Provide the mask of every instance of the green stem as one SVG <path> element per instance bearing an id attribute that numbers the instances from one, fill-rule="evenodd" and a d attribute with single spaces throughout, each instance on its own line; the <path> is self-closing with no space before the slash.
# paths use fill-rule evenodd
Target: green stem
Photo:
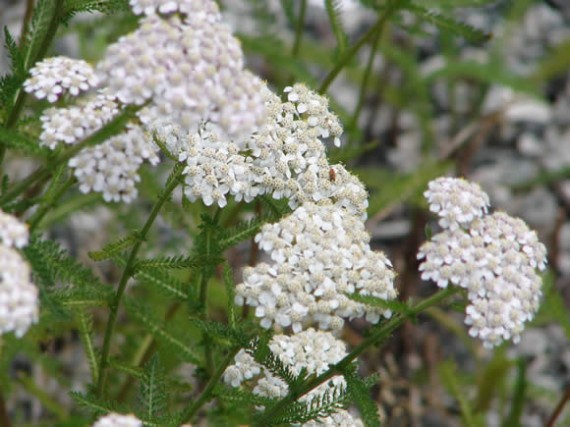
<path id="1" fill-rule="evenodd" d="M 135 354 L 131 363 L 131 366 L 136 367 L 141 367 L 147 362 L 154 351 L 156 347 L 156 337 L 152 334 L 147 334 Z M 134 382 L 134 378 L 130 375 L 121 388 L 117 396 L 117 402 L 123 402 L 127 396 L 130 388 Z M 174 302 L 169 308 L 165 316 L 164 321 L 165 326 L 174 316 L 181 306 L 180 302 Z"/>
<path id="2" fill-rule="evenodd" d="M 357 106 L 356 107 L 352 118 L 350 123 L 348 127 L 350 129 L 358 125 L 358 121 L 361 111 L 363 107 L 368 83 L 374 62 L 380 39 L 383 32 L 383 26 L 377 28 L 375 34 L 373 38 L 371 49 L 363 78 L 361 83 Z"/>
<path id="3" fill-rule="evenodd" d="M 48 162 L 45 166 L 38 169 L 22 181 L 17 184 L 0 198 L 0 205 L 4 205 L 12 201 L 37 182 L 44 182 L 48 180 L 59 165 L 63 164 L 73 157 L 84 148 L 101 143 L 122 130 L 126 124 L 133 116 L 139 107 L 127 108 L 119 115 L 102 128 L 85 139 L 67 150 L 57 157 Z"/>
<path id="4" fill-rule="evenodd" d="M 428 298 L 420 302 L 413 307 L 405 314 L 399 313 L 373 331 L 371 335 L 367 338 L 340 361 L 330 367 L 327 371 L 320 375 L 307 381 L 298 387 L 292 389 L 284 398 L 264 412 L 254 424 L 260 426 L 270 425 L 271 420 L 282 413 L 286 408 L 298 399 L 329 379 L 336 375 L 341 375 L 352 362 L 366 350 L 370 347 L 381 343 L 388 339 L 394 331 L 398 328 L 407 320 L 415 317 L 428 308 L 438 304 L 461 290 L 455 287 L 451 287 L 440 291 Z"/>
<path id="5" fill-rule="evenodd" d="M 209 380 L 206 386 L 200 395 L 181 415 L 178 424 L 182 424 L 191 420 L 192 418 L 201 407 L 211 399 L 211 394 L 214 388 L 218 383 L 229 364 L 233 361 L 235 356 L 239 350 L 239 347 L 232 350 L 221 363 Z"/>
<path id="6" fill-rule="evenodd" d="M 304 25 L 305 21 L 306 7 L 306 0 L 301 0 L 299 7 L 300 8 L 299 12 L 299 16 L 297 22 L 295 34 L 295 38 L 292 50 L 292 57 L 295 58 L 299 52 L 302 39 Z"/>
<path id="7" fill-rule="evenodd" d="M 345 53 L 325 78 L 320 87 L 318 92 L 322 94 L 326 92 L 332 83 L 345 66 L 356 54 L 363 46 L 374 38 L 377 33 L 381 33 L 383 28 L 390 17 L 396 10 L 395 6 L 399 0 L 395 0 L 388 5 L 386 11 L 368 31 L 349 49 Z"/>
<path id="8" fill-rule="evenodd" d="M 200 317 L 204 321 L 208 319 L 207 295 L 208 285 L 211 274 L 208 267 L 208 269 L 204 269 L 201 273 L 199 298 L 201 310 Z M 204 340 L 205 352 L 206 369 L 209 375 L 212 375 L 214 367 L 212 349 L 212 343 L 210 337 L 205 333 L 203 339 Z M 212 242 L 211 228 L 208 228 L 206 239 L 206 255 L 207 257 L 211 256 L 213 251 Z M 218 223 L 221 213 L 221 209 L 218 209 L 214 217 L 214 223 Z"/>
<path id="9" fill-rule="evenodd" d="M 171 179 L 155 204 L 147 220 L 139 234 L 139 238 L 132 248 L 127 261 L 114 298 L 110 305 L 110 311 L 106 328 L 100 362 L 100 371 L 97 389 L 97 393 L 99 397 L 103 396 L 107 377 L 107 367 L 109 358 L 110 346 L 117 318 L 119 306 L 128 281 L 134 274 L 134 267 L 138 252 L 150 229 L 164 204 L 170 197 L 172 193 L 178 185 L 183 170 L 178 164 L 174 167 L 178 169 Z"/>
<path id="10" fill-rule="evenodd" d="M 49 211 L 54 207 L 58 205 L 58 201 L 63 195 L 76 181 L 74 177 L 70 177 L 49 199 L 49 200 L 39 206 L 37 210 L 28 222 L 29 228 L 31 234 Z"/>

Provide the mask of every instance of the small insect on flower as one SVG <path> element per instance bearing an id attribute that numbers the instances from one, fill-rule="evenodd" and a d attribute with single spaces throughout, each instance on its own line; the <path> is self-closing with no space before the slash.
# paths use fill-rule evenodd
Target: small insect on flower
<path id="1" fill-rule="evenodd" d="M 331 182 L 335 182 L 336 180 L 336 173 L 335 169 L 331 167 L 329 170 L 329 179 Z"/>

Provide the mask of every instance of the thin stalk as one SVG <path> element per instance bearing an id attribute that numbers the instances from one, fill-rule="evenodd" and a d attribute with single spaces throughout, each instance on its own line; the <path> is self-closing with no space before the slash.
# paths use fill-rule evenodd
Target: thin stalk
<path id="1" fill-rule="evenodd" d="M 207 295 L 208 285 L 210 277 L 210 273 L 204 269 L 201 273 L 199 298 L 201 310 L 200 315 L 200 319 L 206 321 L 208 318 Z M 203 338 L 204 342 L 205 352 L 206 369 L 209 375 L 212 375 L 214 368 L 212 349 L 212 343 L 210 337 L 205 333 Z M 212 237 L 209 230 L 206 237 L 206 256 L 212 255 Z M 218 209 L 214 217 L 214 222 L 218 223 L 221 213 L 221 209 Z"/>
<path id="2" fill-rule="evenodd" d="M 191 420 L 192 418 L 201 407 L 211 399 L 211 394 L 215 386 L 216 386 L 227 367 L 233 360 L 239 350 L 239 346 L 230 352 L 218 367 L 215 372 L 210 378 L 204 389 L 200 395 L 181 415 L 178 424 L 182 424 Z"/>
<path id="3" fill-rule="evenodd" d="M 111 340 L 113 335 L 119 308 L 127 283 L 134 273 L 134 267 L 138 252 L 150 229 L 164 204 L 170 197 L 172 193 L 178 185 L 180 177 L 182 173 L 182 168 L 179 168 L 166 187 L 155 204 L 147 220 L 139 234 L 139 238 L 132 248 L 127 261 L 114 298 L 110 305 L 110 311 L 106 328 L 100 362 L 100 370 L 99 379 L 97 387 L 97 393 L 100 397 L 103 395 L 107 377 L 107 371 Z"/>
<path id="4" fill-rule="evenodd" d="M 279 415 L 290 405 L 298 399 L 329 379 L 336 375 L 342 374 L 351 363 L 366 350 L 370 347 L 381 343 L 387 340 L 396 329 L 402 325 L 405 321 L 418 315 L 425 310 L 430 307 L 438 304 L 459 291 L 460 289 L 451 287 L 440 291 L 412 307 L 408 313 L 404 314 L 399 313 L 397 314 L 374 331 L 369 337 L 364 340 L 339 362 L 331 366 L 327 371 L 320 375 L 291 390 L 288 395 L 260 416 L 259 420 L 253 425 L 263 426 L 269 424 L 272 419 Z"/>
<path id="5" fill-rule="evenodd" d="M 23 43 L 26 39 L 29 28 L 30 21 L 32 17 L 34 9 L 35 4 L 35 0 L 26 0 L 26 8 L 22 23 L 22 26 L 20 34 L 20 43 Z"/>
<path id="6" fill-rule="evenodd" d="M 76 181 L 74 177 L 71 177 L 64 183 L 50 199 L 47 203 L 41 204 L 37 210 L 28 222 L 29 228 L 30 233 L 36 228 L 48 212 L 54 207 L 58 205 L 58 201 L 63 195 Z"/>
<path id="7" fill-rule="evenodd" d="M 156 347 L 156 340 L 153 334 L 147 334 L 142 343 L 137 350 L 131 363 L 132 367 L 141 367 L 147 362 L 154 351 Z M 128 392 L 134 381 L 134 377 L 129 376 L 121 388 L 117 396 L 117 401 L 121 402 L 125 400 Z M 164 318 L 164 326 L 168 323 L 176 313 L 181 306 L 180 302 L 174 302 L 169 308 Z"/>
<path id="8" fill-rule="evenodd" d="M 371 49 L 361 84 L 359 94 L 357 105 L 353 114 L 350 124 L 347 128 L 351 129 L 357 126 L 359 117 L 364 104 L 368 83 L 376 55 L 380 39 L 383 31 L 383 27 L 379 27 L 376 32 L 373 38 L 372 43 Z"/>
<path id="9" fill-rule="evenodd" d="M 48 162 L 45 166 L 38 169 L 17 184 L 9 191 L 0 198 L 0 205 L 3 205 L 14 200 L 37 182 L 44 182 L 49 179 L 58 166 L 66 162 L 74 156 L 85 147 L 92 146 L 100 143 L 112 136 L 120 132 L 138 109 L 139 108 L 128 108 L 102 128 L 85 139 L 67 150 L 57 157 Z"/>
<path id="10" fill-rule="evenodd" d="M 319 93 L 325 93 L 341 71 L 363 46 L 374 38 L 377 33 L 381 33 L 386 23 L 390 17 L 396 10 L 395 6 L 399 0 L 394 0 L 388 7 L 386 11 L 366 33 L 351 47 L 347 50 L 323 81 L 319 89 Z"/>
<path id="11" fill-rule="evenodd" d="M 294 59 L 297 56 L 299 52 L 303 34 L 303 30 L 305 21 L 306 7 L 307 3 L 306 0 L 301 0 L 299 7 L 299 16 L 297 22 L 295 33 L 295 38 L 291 54 Z"/>

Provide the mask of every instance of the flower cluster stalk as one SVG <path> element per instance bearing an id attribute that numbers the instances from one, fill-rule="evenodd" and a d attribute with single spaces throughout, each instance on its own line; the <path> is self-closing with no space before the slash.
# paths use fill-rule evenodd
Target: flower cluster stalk
<path id="1" fill-rule="evenodd" d="M 138 252 L 148 233 L 165 202 L 169 200 L 172 193 L 179 184 L 180 180 L 182 174 L 178 164 L 174 167 L 178 169 L 164 190 L 155 204 L 147 220 L 139 234 L 139 238 L 131 250 L 115 295 L 110 305 L 110 311 L 107 323 L 101 355 L 100 362 L 100 370 L 97 387 L 97 394 L 100 396 L 104 395 L 107 376 L 107 372 L 110 348 L 118 313 L 119 308 L 128 280 L 132 277 L 135 272 L 134 267 Z"/>

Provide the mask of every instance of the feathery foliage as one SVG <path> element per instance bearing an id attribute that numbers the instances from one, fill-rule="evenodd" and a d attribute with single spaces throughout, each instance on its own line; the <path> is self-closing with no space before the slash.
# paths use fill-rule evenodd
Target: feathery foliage
<path id="1" fill-rule="evenodd" d="M 144 367 L 143 373 L 140 379 L 140 384 L 138 400 L 139 402 L 139 409 L 137 415 L 145 421 L 159 423 L 163 418 L 165 414 L 167 405 L 167 390 L 163 371 L 160 364 L 159 356 L 155 354 Z"/>
<path id="2" fill-rule="evenodd" d="M 130 233 L 126 236 L 114 242 L 108 243 L 102 248 L 98 251 L 92 251 L 88 253 L 90 258 L 95 261 L 101 261 L 114 258 L 122 252 L 125 251 L 131 247 L 138 241 L 140 240 L 140 236 L 138 232 L 135 231 Z"/>
<path id="3" fill-rule="evenodd" d="M 93 317 L 80 307 L 76 312 L 76 316 L 80 337 L 83 344 L 84 351 L 89 364 L 91 374 L 92 384 L 96 384 L 99 375 L 98 356 L 92 339 L 93 335 Z"/>
<path id="4" fill-rule="evenodd" d="M 381 424 L 378 413 L 376 404 L 370 394 L 369 386 L 367 384 L 360 376 L 355 365 L 351 365 L 342 373 L 347 383 L 347 392 L 351 400 L 355 403 L 359 410 L 363 422 L 366 427 L 379 427 Z"/>
<path id="5" fill-rule="evenodd" d="M 172 350 L 172 354 L 176 354 L 180 359 L 188 363 L 199 364 L 200 357 L 195 352 L 187 343 L 189 342 L 188 337 L 176 335 L 178 333 L 171 332 L 166 329 L 164 323 L 153 316 L 150 309 L 137 302 L 127 299 L 125 304 L 128 314 L 142 324 L 147 332 L 151 334 L 158 340 L 168 348 Z"/>

